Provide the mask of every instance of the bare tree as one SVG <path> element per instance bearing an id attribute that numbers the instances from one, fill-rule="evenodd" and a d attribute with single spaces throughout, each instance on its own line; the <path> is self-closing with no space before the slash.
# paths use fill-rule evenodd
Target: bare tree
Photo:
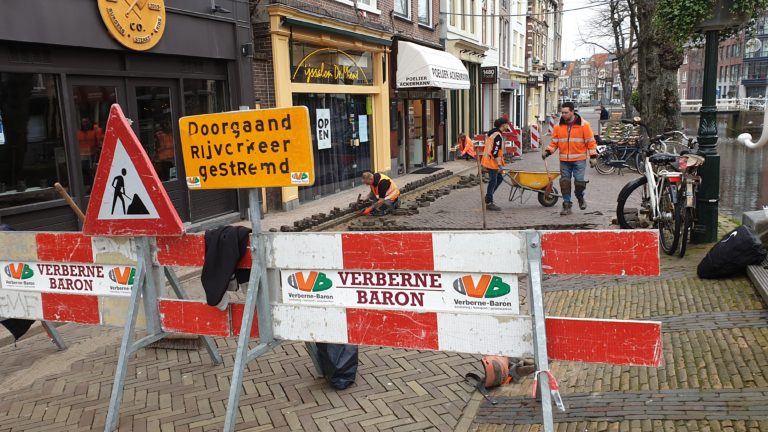
<path id="1" fill-rule="evenodd" d="M 632 78 L 631 74 L 632 66 L 637 62 L 637 24 L 634 0 L 609 0 L 607 4 L 596 9 L 597 13 L 587 22 L 588 30 L 580 35 L 581 43 L 585 45 L 591 45 L 609 54 L 617 63 L 622 90 L 622 97 L 625 117 L 631 117 L 633 110 L 631 102 L 632 88 Z"/>

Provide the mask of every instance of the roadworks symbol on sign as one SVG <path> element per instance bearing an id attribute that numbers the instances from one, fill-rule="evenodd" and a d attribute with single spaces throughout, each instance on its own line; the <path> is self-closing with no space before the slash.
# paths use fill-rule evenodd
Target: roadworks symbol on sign
<path id="1" fill-rule="evenodd" d="M 132 130 L 118 104 L 112 106 L 106 128 L 105 138 L 82 231 L 87 235 L 120 236 L 159 236 L 182 235 L 183 226 L 144 149 Z"/>

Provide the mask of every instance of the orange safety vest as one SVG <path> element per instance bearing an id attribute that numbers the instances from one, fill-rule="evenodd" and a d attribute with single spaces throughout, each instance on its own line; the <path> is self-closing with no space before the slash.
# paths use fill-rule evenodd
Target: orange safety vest
<path id="1" fill-rule="evenodd" d="M 93 129 L 84 131 L 79 129 L 77 136 L 81 156 L 96 156 L 98 149 L 98 145 L 102 138 L 102 130 L 95 125 Z"/>
<path id="2" fill-rule="evenodd" d="M 461 155 L 463 156 L 468 154 L 473 157 L 476 157 L 476 153 L 473 142 L 468 138 L 470 137 L 465 136 L 463 142 L 460 142 Z"/>
<path id="3" fill-rule="evenodd" d="M 382 198 L 386 200 L 394 201 L 399 197 L 400 193 L 399 189 L 394 182 L 387 176 L 383 174 L 377 174 L 380 176 L 379 183 L 373 184 L 370 185 L 371 191 L 374 196 L 378 199 Z M 390 186 L 386 193 L 385 197 L 380 197 L 378 190 L 378 184 L 383 180 L 389 180 Z"/>
<path id="4" fill-rule="evenodd" d="M 484 153 L 481 162 L 482 166 L 490 170 L 499 170 L 499 165 L 496 159 L 499 158 L 503 166 L 505 163 L 503 155 L 503 144 L 499 151 L 497 158 L 494 158 L 492 154 L 495 137 L 500 135 L 501 133 L 498 131 L 486 137 L 485 144 Z"/>
<path id="5" fill-rule="evenodd" d="M 588 156 L 597 156 L 597 150 L 596 142 L 589 122 L 576 115 L 576 121 L 570 126 L 561 118 L 560 123 L 553 129 L 551 141 L 547 149 L 550 153 L 554 153 L 555 149 L 560 151 L 560 161 L 567 162 L 571 162 L 585 160 Z"/>
<path id="6" fill-rule="evenodd" d="M 155 134 L 157 142 L 157 152 L 158 160 L 163 161 L 169 161 L 173 160 L 174 154 L 174 148 L 173 135 L 165 132 L 160 131 Z"/>

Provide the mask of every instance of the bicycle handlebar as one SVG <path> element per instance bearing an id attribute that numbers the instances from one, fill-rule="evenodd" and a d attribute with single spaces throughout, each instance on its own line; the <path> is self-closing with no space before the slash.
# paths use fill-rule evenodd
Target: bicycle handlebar
<path id="1" fill-rule="evenodd" d="M 765 109 L 763 121 L 763 128 L 759 140 L 755 142 L 752 141 L 752 135 L 748 133 L 743 133 L 738 136 L 737 140 L 747 147 L 751 149 L 756 149 L 765 146 L 768 141 L 768 109 Z"/>

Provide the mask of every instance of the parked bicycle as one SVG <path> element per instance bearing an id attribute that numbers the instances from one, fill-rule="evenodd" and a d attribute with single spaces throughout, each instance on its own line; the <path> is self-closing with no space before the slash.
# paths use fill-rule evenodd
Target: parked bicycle
<path id="1" fill-rule="evenodd" d="M 698 168 L 705 163 L 705 157 L 690 145 L 691 149 L 682 151 L 678 161 L 678 165 L 679 169 L 682 173 L 681 184 L 679 191 L 678 205 L 681 207 L 681 229 L 680 242 L 678 254 L 681 258 L 685 255 L 688 242 L 694 225 L 697 218 L 696 207 L 696 196 L 702 178 L 698 175 Z"/>
<path id="2" fill-rule="evenodd" d="M 679 186 L 684 174 L 676 170 L 675 164 L 678 160 L 678 155 L 658 151 L 664 147 L 664 135 L 659 135 L 650 139 L 649 145 L 642 150 L 643 160 L 643 176 L 633 180 L 626 184 L 619 194 L 617 206 L 617 220 L 622 229 L 648 228 L 653 227 L 659 230 L 661 246 L 665 253 L 672 255 L 677 251 L 683 225 L 682 216 L 682 208 L 678 203 L 680 199 Z M 634 124 L 648 130 L 638 116 L 631 120 L 622 120 L 623 123 Z"/>

